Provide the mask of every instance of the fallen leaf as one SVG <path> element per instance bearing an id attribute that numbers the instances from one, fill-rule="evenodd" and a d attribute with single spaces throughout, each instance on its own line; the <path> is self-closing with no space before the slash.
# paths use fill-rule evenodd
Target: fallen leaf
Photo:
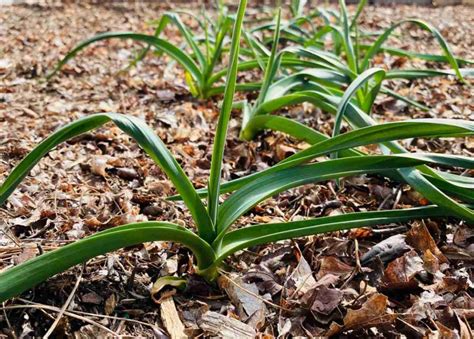
<path id="1" fill-rule="evenodd" d="M 407 312 L 406 318 L 413 321 L 419 321 L 427 318 L 435 319 L 437 318 L 436 314 L 434 310 L 440 306 L 445 306 L 446 304 L 445 300 L 439 295 L 431 291 L 424 291 L 417 299 L 412 306 Z"/>
<path id="2" fill-rule="evenodd" d="M 316 288 L 313 292 L 312 299 L 311 297 L 312 303 L 310 309 L 315 312 L 320 313 L 325 315 L 329 315 L 340 303 L 343 296 L 343 292 L 338 289 L 333 288 L 329 288 L 323 285 L 323 286 Z"/>
<path id="3" fill-rule="evenodd" d="M 423 265 L 423 261 L 414 250 L 412 250 L 401 257 L 389 263 L 384 272 L 384 275 L 382 279 L 383 288 L 391 290 L 395 289 L 397 290 L 412 289 L 418 286 L 418 282 L 415 278 L 416 275 L 424 270 Z"/>
<path id="4" fill-rule="evenodd" d="M 313 272 L 310 266 L 304 257 L 304 256 L 300 255 L 300 258 L 297 266 L 294 271 L 290 275 L 285 283 L 285 288 L 291 288 L 293 292 L 294 290 L 300 294 L 304 294 L 308 292 L 312 288 L 316 282 L 315 278 L 313 276 Z"/>
<path id="5" fill-rule="evenodd" d="M 116 296 L 113 292 L 106 300 L 105 303 L 105 308 L 104 306 L 105 314 L 107 315 L 111 315 L 113 312 L 115 308 L 117 303 Z"/>
<path id="6" fill-rule="evenodd" d="M 380 325 L 380 324 L 391 323 L 396 319 L 397 314 L 387 314 L 388 298 L 382 294 L 374 294 L 364 303 L 360 309 L 354 310 L 349 309 L 343 320 L 344 326 L 345 329 L 364 328 Z"/>
<path id="7" fill-rule="evenodd" d="M 330 274 L 338 276 L 343 276 L 352 272 L 354 267 L 349 266 L 333 256 L 322 257 L 320 264 L 320 268 L 317 274 L 318 280 L 324 277 L 325 275 Z"/>
<path id="8" fill-rule="evenodd" d="M 448 263 L 448 259 L 444 255 L 439 249 L 436 244 L 434 240 L 426 227 L 423 223 L 415 223 L 412 227 L 407 233 L 407 243 L 424 254 L 428 249 L 439 259 L 440 263 Z"/>
<path id="9" fill-rule="evenodd" d="M 253 326 L 257 329 L 261 328 L 264 325 L 265 321 L 266 306 L 262 299 L 257 297 L 259 295 L 259 291 L 255 283 L 244 283 L 241 278 L 236 275 L 226 276 L 222 274 L 218 281 L 220 287 L 225 290 L 225 291 L 237 309 L 237 313 L 241 320 L 242 320 L 248 324 Z"/>

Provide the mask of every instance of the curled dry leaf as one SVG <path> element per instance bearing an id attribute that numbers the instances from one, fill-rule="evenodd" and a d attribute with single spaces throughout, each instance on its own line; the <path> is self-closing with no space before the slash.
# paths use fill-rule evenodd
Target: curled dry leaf
<path id="1" fill-rule="evenodd" d="M 446 301 L 440 296 L 433 292 L 429 291 L 424 291 L 421 295 L 414 303 L 410 309 L 408 310 L 406 319 L 410 321 L 419 321 L 423 319 L 437 319 L 435 309 L 441 306 L 446 306 Z"/>
<path id="2" fill-rule="evenodd" d="M 266 306 L 262 299 L 258 297 L 259 291 L 255 283 L 244 283 L 241 278 L 235 275 L 229 276 L 222 275 L 218 280 L 219 286 L 223 288 L 237 309 L 237 313 L 241 320 L 258 329 L 264 325 L 265 321 Z"/>
<path id="3" fill-rule="evenodd" d="M 422 223 L 415 223 L 407 234 L 407 243 L 424 254 L 426 250 L 429 250 L 439 259 L 440 263 L 446 263 L 449 261 L 444 254 L 440 251 L 433 238 L 429 232 L 426 226 Z"/>
<path id="4" fill-rule="evenodd" d="M 344 325 L 340 325 L 336 322 L 332 322 L 328 330 L 325 334 L 325 336 L 330 337 L 339 333 L 344 330 L 367 328 L 393 323 L 398 318 L 396 314 L 387 313 L 388 299 L 385 295 L 377 293 L 371 296 L 362 306 L 362 307 L 356 310 L 349 310 L 343 320 Z"/>
<path id="5" fill-rule="evenodd" d="M 178 277 L 169 276 L 165 276 L 163 277 L 159 277 L 153 285 L 150 292 L 152 298 L 156 303 L 160 303 L 162 301 L 158 299 L 156 299 L 156 294 L 163 290 L 163 288 L 169 286 L 174 287 L 180 289 L 184 289 L 186 285 L 186 280 L 182 278 Z"/>
<path id="6" fill-rule="evenodd" d="M 324 278 L 323 277 L 328 274 L 332 274 L 338 276 L 343 276 L 348 274 L 353 271 L 353 267 L 346 264 L 333 256 L 329 256 L 321 258 L 320 268 L 317 274 L 318 279 Z"/>
<path id="7" fill-rule="evenodd" d="M 384 271 L 384 275 L 382 279 L 383 288 L 390 290 L 394 289 L 399 290 L 412 289 L 418 287 L 418 282 L 415 278 L 416 275 L 424 270 L 423 265 L 423 261 L 414 250 L 412 250 L 401 257 L 391 262 Z"/>
<path id="8" fill-rule="evenodd" d="M 385 295 L 377 293 L 373 295 L 364 303 L 360 309 L 354 310 L 349 310 L 343 320 L 345 329 L 365 328 L 379 325 L 393 322 L 396 318 L 396 314 L 391 314 L 387 313 L 388 299 Z"/>

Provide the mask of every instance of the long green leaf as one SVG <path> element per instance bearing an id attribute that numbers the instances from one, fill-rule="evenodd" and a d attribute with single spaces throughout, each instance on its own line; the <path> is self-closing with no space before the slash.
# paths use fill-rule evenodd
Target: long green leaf
<path id="1" fill-rule="evenodd" d="M 199 63 L 202 69 L 204 69 L 207 63 L 204 55 L 195 41 L 193 34 L 188 28 L 182 21 L 178 13 L 172 12 L 167 12 L 163 14 L 163 15 L 155 32 L 155 37 L 159 37 L 159 34 L 163 31 L 167 24 L 171 22 L 175 24 L 185 39 L 187 43 L 191 48 Z"/>
<path id="2" fill-rule="evenodd" d="M 143 42 L 153 46 L 158 49 L 165 52 L 180 64 L 194 77 L 197 82 L 201 82 L 202 78 L 202 73 L 192 58 L 190 57 L 179 48 L 175 46 L 166 40 L 160 39 L 151 35 L 139 34 L 131 32 L 109 32 L 105 33 L 99 34 L 89 39 L 83 41 L 74 48 L 59 62 L 55 68 L 47 77 L 49 79 L 55 74 L 71 59 L 77 55 L 82 50 L 91 44 L 102 40 L 106 40 L 114 38 L 123 39 L 130 39 Z"/>
<path id="3" fill-rule="evenodd" d="M 208 212 L 213 223 L 216 222 L 219 206 L 220 184 L 224 151 L 227 133 L 228 124 L 231 113 L 236 84 L 239 52 L 240 40 L 243 20 L 247 3 L 247 0 L 241 0 L 239 6 L 236 19 L 233 30 L 230 57 L 230 64 L 228 71 L 224 98 L 218 122 L 214 141 L 209 182 Z"/>
<path id="4" fill-rule="evenodd" d="M 89 237 L 36 257 L 5 271 L 0 274 L 0 302 L 3 302 L 35 286 L 46 279 L 71 267 L 99 255 L 122 248 L 152 241 L 174 241 L 179 242 L 190 249 L 196 257 L 198 267 L 203 270 L 213 264 L 215 257 L 215 253 L 207 243 L 192 232 L 178 225 L 161 222 L 144 222 L 115 227 L 107 231 L 101 232 Z"/>
<path id="5" fill-rule="evenodd" d="M 42 157 L 59 144 L 74 137 L 100 126 L 110 121 L 114 123 L 122 130 L 136 140 L 141 147 L 157 164 L 167 175 L 173 183 L 189 209 L 197 225 L 201 237 L 209 241 L 213 233 L 213 225 L 202 202 L 196 192 L 193 186 L 178 163 L 161 140 L 146 123 L 137 118 L 114 113 L 103 113 L 88 116 L 71 123 L 60 129 L 44 140 L 18 164 L 4 182 L 0 188 L 0 205 L 4 203 L 9 196 L 22 180 Z"/>
<path id="6" fill-rule="evenodd" d="M 350 85 L 345 92 L 340 102 L 336 113 L 333 132 L 333 136 L 337 136 L 340 132 L 342 122 L 351 98 L 359 89 L 369 81 L 374 78 L 375 84 L 372 89 L 367 98 L 364 98 L 363 106 L 363 110 L 369 115 L 373 102 L 375 101 L 375 97 L 379 90 L 382 82 L 385 76 L 385 71 L 377 68 L 373 68 L 365 71 L 356 78 Z"/>
<path id="7" fill-rule="evenodd" d="M 415 59 L 437 62 L 449 62 L 448 58 L 444 55 L 440 55 L 420 53 L 408 51 L 396 48 L 390 47 L 380 47 L 378 52 L 384 52 L 391 55 L 400 56 Z M 460 65 L 473 65 L 474 61 L 455 57 L 456 62 Z M 361 44 L 359 47 L 364 50 L 371 49 L 372 45 L 365 44 Z"/>
<path id="8" fill-rule="evenodd" d="M 404 69 L 402 70 L 392 70 L 388 71 L 386 75 L 386 79 L 403 79 L 412 80 L 416 79 L 443 76 L 457 76 L 456 72 L 451 70 L 424 69 Z M 463 77 L 470 77 L 474 76 L 474 68 L 460 68 L 459 71 Z"/>
<path id="9" fill-rule="evenodd" d="M 259 177 L 236 191 L 223 203 L 219 212 L 217 228 L 218 236 L 213 244 L 214 248 L 231 224 L 239 217 L 261 201 L 275 194 L 291 188 L 310 183 L 318 182 L 347 176 L 384 171 L 392 169 L 401 169 L 420 165 L 426 163 L 435 163 L 452 166 L 458 166 L 466 168 L 474 168 L 474 159 L 464 157 L 433 154 L 401 154 L 397 155 L 354 157 L 324 161 L 324 162 L 288 168 L 270 173 Z M 474 221 L 474 214 L 471 210 L 471 217 L 469 221 Z"/>
<path id="10" fill-rule="evenodd" d="M 351 22 L 350 28 L 353 29 L 357 29 L 357 21 L 365 6 L 367 2 L 367 0 L 360 0 L 356 10 L 356 12 Z"/>
<path id="11" fill-rule="evenodd" d="M 445 216 L 444 212 L 441 208 L 433 206 L 396 210 L 380 211 L 349 213 L 340 215 L 323 217 L 299 221 L 289 222 L 260 224 L 246 227 L 229 232 L 223 237 L 222 245 L 218 253 L 217 263 L 223 260 L 230 255 L 238 251 L 249 247 L 282 240 L 324 233 L 351 229 L 353 228 L 392 223 L 432 217 L 441 217 Z"/>
<path id="12" fill-rule="evenodd" d="M 258 98 L 257 99 L 255 105 L 259 105 L 264 99 L 266 95 L 267 91 L 271 84 L 278 70 L 281 58 L 277 58 L 277 52 L 279 41 L 280 33 L 280 29 L 281 9 L 278 10 L 276 25 L 276 29 L 275 29 L 273 41 L 271 53 L 268 59 L 267 65 L 266 65 L 264 77 Z"/>
<path id="13" fill-rule="evenodd" d="M 343 44 L 346 54 L 347 62 L 351 71 L 357 74 L 358 72 L 358 67 L 355 53 L 354 49 L 350 35 L 350 26 L 345 0 L 339 0 L 339 3 L 341 11 L 341 15 L 343 30 L 343 38 L 344 44 Z"/>
<path id="14" fill-rule="evenodd" d="M 450 137 L 474 135 L 474 123 L 462 120 L 442 119 L 420 119 L 408 121 L 394 122 L 366 127 L 351 131 L 333 138 L 328 137 L 303 125 L 283 117 L 262 115 L 253 118 L 250 125 L 259 128 L 269 128 L 287 133 L 308 142 L 313 145 L 270 168 L 239 179 L 224 183 L 221 188 L 221 193 L 227 193 L 235 190 L 263 175 L 267 175 L 276 171 L 298 165 L 318 157 L 338 150 L 342 155 L 355 156 L 362 154 L 349 149 L 355 147 L 415 137 Z M 466 190 L 470 199 L 474 199 L 474 191 Z M 448 180 L 454 180 L 454 176 L 446 174 Z M 463 178 L 468 184 L 473 179 Z M 200 190 L 199 194 L 204 195 L 206 191 Z M 461 190 L 462 187 L 456 187 L 455 190 Z M 305 135 L 306 139 L 301 136 Z"/>
<path id="15" fill-rule="evenodd" d="M 449 46 L 441 34 L 436 28 L 425 22 L 421 20 L 413 19 L 407 19 L 399 22 L 393 25 L 382 34 L 372 45 L 367 51 L 361 64 L 361 70 L 365 70 L 369 67 L 369 63 L 372 57 L 376 55 L 384 43 L 395 30 L 397 28 L 402 25 L 406 23 L 410 23 L 414 24 L 427 31 L 431 32 L 437 41 L 444 53 L 449 63 L 461 81 L 465 81 L 461 73 L 457 62 Z"/>

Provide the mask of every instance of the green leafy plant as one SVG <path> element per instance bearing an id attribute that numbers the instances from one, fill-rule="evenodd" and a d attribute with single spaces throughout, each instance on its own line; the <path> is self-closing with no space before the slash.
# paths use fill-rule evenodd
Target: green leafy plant
<path id="1" fill-rule="evenodd" d="M 236 84 L 241 28 L 247 0 L 241 0 L 234 25 L 225 93 L 214 142 L 208 190 L 197 192 L 183 170 L 159 137 L 141 120 L 134 117 L 118 114 L 97 114 L 85 117 L 62 128 L 47 138 L 20 162 L 0 187 L 0 204 L 4 203 L 39 160 L 58 144 L 107 123 L 112 122 L 135 140 L 140 146 L 166 174 L 175 186 L 180 197 L 188 208 L 195 223 L 196 231 L 175 224 L 164 222 L 144 222 L 115 227 L 41 255 L 0 273 L 0 302 L 7 300 L 36 285 L 51 276 L 98 255 L 124 247 L 155 240 L 179 242 L 192 251 L 196 258 L 197 273 L 211 281 L 218 275 L 218 268 L 229 255 L 247 247 L 285 239 L 363 226 L 400 222 L 420 218 L 453 216 L 473 222 L 472 211 L 464 205 L 456 205 L 457 211 L 449 210 L 449 203 L 409 209 L 353 213 L 289 222 L 262 224 L 231 230 L 238 218 L 265 199 L 285 190 L 302 185 L 349 176 L 371 173 L 399 173 L 403 176 L 405 170 L 411 173 L 412 168 L 428 163 L 474 169 L 474 159 L 465 157 L 439 154 L 397 154 L 368 156 L 350 149 L 357 146 L 416 137 L 445 137 L 468 136 L 474 134 L 474 123 L 452 120 L 426 120 L 370 126 L 331 137 L 314 137 L 312 146 L 269 169 L 233 182 L 221 184 L 224 148 Z M 338 151 L 340 158 L 318 162 L 310 162 L 318 158 Z M 220 195 L 233 191 L 222 203 Z M 338 114 L 351 116 L 350 112 L 340 109 Z M 343 96 L 343 102 L 350 100 L 351 94 Z M 201 199 L 207 195 L 207 207 Z M 353 93 L 358 88 L 354 88 L 348 93 Z"/>
<path id="2" fill-rule="evenodd" d="M 283 25 L 269 24 L 257 27 L 252 31 L 259 32 L 265 29 L 282 30 L 280 35 L 288 39 L 287 25 L 292 27 L 296 25 L 300 29 L 291 31 L 294 36 L 291 40 L 294 45 L 281 51 L 281 58 L 287 58 L 291 55 L 296 57 L 314 61 L 313 68 L 323 69 L 338 73 L 346 79 L 343 83 L 348 84 L 360 74 L 370 68 L 373 59 L 379 52 L 387 52 L 391 54 L 431 61 L 446 62 L 451 66 L 452 70 L 426 69 L 405 69 L 401 70 L 395 69 L 387 71 L 385 79 L 406 79 L 411 80 L 429 77 L 455 75 L 463 82 L 465 76 L 472 76 L 474 72 L 472 68 L 462 69 L 458 65 L 468 65 L 474 62 L 457 58 L 453 54 L 450 47 L 437 29 L 424 21 L 416 19 L 407 19 L 396 23 L 382 33 L 373 34 L 363 33 L 358 26 L 357 21 L 367 1 L 360 1 L 353 18 L 349 16 L 344 0 L 339 0 L 340 13 L 323 9 L 319 9 L 304 17 L 302 7 L 299 7 L 297 18 L 305 17 L 305 20 L 292 19 L 289 24 Z M 440 55 L 415 53 L 392 48 L 384 48 L 383 45 L 398 28 L 409 24 L 414 25 L 432 34 L 445 55 Z M 399 99 L 424 110 L 429 109 L 425 106 L 382 86 L 381 92 Z M 325 24 L 321 27 L 316 28 L 311 24 L 311 31 L 304 30 L 301 25 L 310 21 L 316 16 L 323 16 Z M 333 47 L 333 52 L 324 49 L 324 40 L 329 33 Z M 369 35 L 376 39 L 370 44 L 362 44 L 360 39 Z M 361 100 L 364 89 L 360 89 L 357 95 L 357 100 Z M 303 65 L 289 64 L 291 67 Z M 334 85 L 340 85 L 340 76 L 338 82 Z M 283 65 L 276 64 L 278 68 Z"/>
<path id="3" fill-rule="evenodd" d="M 191 93 L 194 97 L 207 98 L 212 95 L 211 91 L 215 84 L 221 81 L 226 74 L 226 70 L 216 71 L 224 51 L 228 51 L 228 36 L 235 18 L 228 14 L 223 5 L 219 7 L 219 14 L 216 21 L 204 14 L 203 19 L 189 12 L 184 11 L 166 12 L 159 21 L 152 22 L 157 25 L 153 35 L 130 32 L 110 32 L 102 33 L 81 42 L 69 52 L 57 65 L 47 78 L 49 79 L 57 73 L 66 63 L 91 44 L 104 40 L 115 39 L 130 39 L 134 41 L 145 43 L 147 46 L 140 51 L 130 66 L 136 65 L 153 48 L 160 54 L 165 54 L 180 65 L 185 70 L 185 79 Z M 170 23 L 177 27 L 185 42 L 182 46 L 178 46 L 160 37 L 165 29 Z M 182 15 L 190 16 L 196 21 L 203 32 L 203 36 L 197 35 L 188 27 L 184 24 L 181 18 Z M 247 89 L 244 83 L 242 90 Z"/>
<path id="4" fill-rule="evenodd" d="M 335 58 L 321 51 L 300 48 L 296 51 L 309 55 L 314 54 L 314 59 L 325 67 L 307 69 L 282 77 L 278 81 L 273 80 L 278 71 L 281 54 L 276 52 L 279 36 L 279 20 L 274 29 L 273 48 L 267 64 L 261 90 L 257 99 L 252 103 L 245 101 L 233 104 L 243 110 L 241 137 L 246 140 L 251 140 L 259 130 L 270 129 L 286 133 L 298 139 L 312 143 L 318 143 L 328 139 L 325 135 L 285 117 L 268 115 L 285 107 L 301 103 L 308 102 L 322 109 L 335 115 L 335 123 L 333 137 L 338 135 L 343 119 L 347 121 L 352 128 L 356 129 L 377 125 L 376 121 L 370 117 L 371 109 L 376 97 L 380 91 L 384 91 L 382 81 L 392 74 L 377 68 L 367 69 L 352 80 L 351 71 Z M 441 191 L 462 198 L 464 202 L 472 203 L 474 198 L 474 180 L 438 171 L 426 166 L 422 166 L 417 169 L 406 169 L 385 174 L 399 181 L 409 183 L 417 190 L 439 206 L 445 206 L 454 214 L 462 214 L 468 219 L 472 218 L 472 211 L 463 207 L 457 202 Z M 382 150 L 397 153 L 408 152 L 396 142 L 381 143 Z M 401 124 L 398 128 L 407 129 L 408 133 L 411 126 L 407 124 Z M 341 88 L 347 81 L 350 85 L 344 93 Z M 351 156 L 363 154 L 354 151 L 345 154 Z M 244 182 L 251 179 L 245 177 Z M 237 188 L 240 180 L 235 183 Z M 282 51 L 288 52 L 288 48 Z"/>

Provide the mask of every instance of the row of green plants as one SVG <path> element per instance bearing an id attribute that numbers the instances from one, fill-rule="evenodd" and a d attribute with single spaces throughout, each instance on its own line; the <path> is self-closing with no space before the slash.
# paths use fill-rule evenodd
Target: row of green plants
<path id="1" fill-rule="evenodd" d="M 166 13 L 158 22 L 154 35 L 134 33 L 103 33 L 79 44 L 58 65 L 50 77 L 79 52 L 92 43 L 113 38 L 130 39 L 146 43 L 131 64 L 137 64 L 148 54 L 166 55 L 182 66 L 191 94 L 203 98 L 222 94 L 221 110 L 216 126 L 208 185 L 206 189 L 196 190 L 184 171 L 163 142 L 145 122 L 135 117 L 114 113 L 104 113 L 87 116 L 61 128 L 43 141 L 16 166 L 0 187 L 0 205 L 4 203 L 33 167 L 52 149 L 61 143 L 110 122 L 134 139 L 175 185 L 177 193 L 171 200 L 183 200 L 195 223 L 195 230 L 171 223 L 154 221 L 129 224 L 104 231 L 39 256 L 0 273 L 0 303 L 16 296 L 52 276 L 96 256 L 124 247 L 151 241 L 172 241 L 181 243 L 195 254 L 197 273 L 209 281 L 216 278 L 225 259 L 237 251 L 255 245 L 321 233 L 433 217 L 451 217 L 474 225 L 474 179 L 436 168 L 474 169 L 474 159 L 462 156 L 432 153 L 410 153 L 396 141 L 409 138 L 466 137 L 474 135 L 474 122 L 448 119 L 420 119 L 378 124 L 371 116 L 372 106 L 380 91 L 423 109 L 427 108 L 384 87 L 385 79 L 413 79 L 435 76 L 455 75 L 462 82 L 473 70 L 461 67 L 472 63 L 454 57 L 447 43 L 435 28 L 419 20 L 404 21 L 375 36 L 360 29 L 357 23 L 366 1 L 361 1 L 352 18 L 342 0 L 339 12 L 321 9 L 305 14 L 304 1 L 293 1 L 289 20 L 282 20 L 280 11 L 267 23 L 256 26 L 244 21 L 247 0 L 241 0 L 235 15 L 220 5 L 217 20 L 203 13 L 202 17 L 183 12 Z M 259 224 L 236 229 L 231 228 L 238 219 L 262 201 L 281 192 L 302 185 L 362 174 L 379 175 L 410 186 L 430 201 L 431 205 L 400 210 L 361 212 L 278 223 Z M 229 120 L 233 108 L 242 110 L 241 139 L 251 140 L 262 130 L 280 131 L 312 145 L 267 169 L 229 182 L 222 183 L 222 168 Z M 420 54 L 382 47 L 394 30 L 408 21 L 432 33 L 443 51 L 443 55 Z M 299 122 L 278 114 L 286 107 L 306 102 L 334 115 L 333 135 L 328 136 Z M 416 69 L 406 70 L 387 70 L 371 67 L 372 57 L 381 52 L 449 63 L 451 70 Z M 161 37 L 168 24 L 175 24 L 183 37 L 183 46 L 177 47 Z M 239 72 L 251 70 L 263 75 L 261 82 L 237 83 Z M 258 91 L 258 97 L 251 101 L 234 101 L 235 91 Z M 196 20 L 203 34 L 196 34 L 182 22 L 181 15 L 190 15 Z M 378 144 L 382 154 L 365 154 L 357 147 Z M 315 17 L 321 17 L 326 24 L 316 27 Z M 347 123 L 349 131 L 341 134 L 342 122 Z M 329 38 L 332 43 L 331 51 L 324 49 Z M 229 63 L 224 67 L 221 60 L 228 55 Z M 363 44 L 368 39 L 374 40 L 371 44 Z"/>

